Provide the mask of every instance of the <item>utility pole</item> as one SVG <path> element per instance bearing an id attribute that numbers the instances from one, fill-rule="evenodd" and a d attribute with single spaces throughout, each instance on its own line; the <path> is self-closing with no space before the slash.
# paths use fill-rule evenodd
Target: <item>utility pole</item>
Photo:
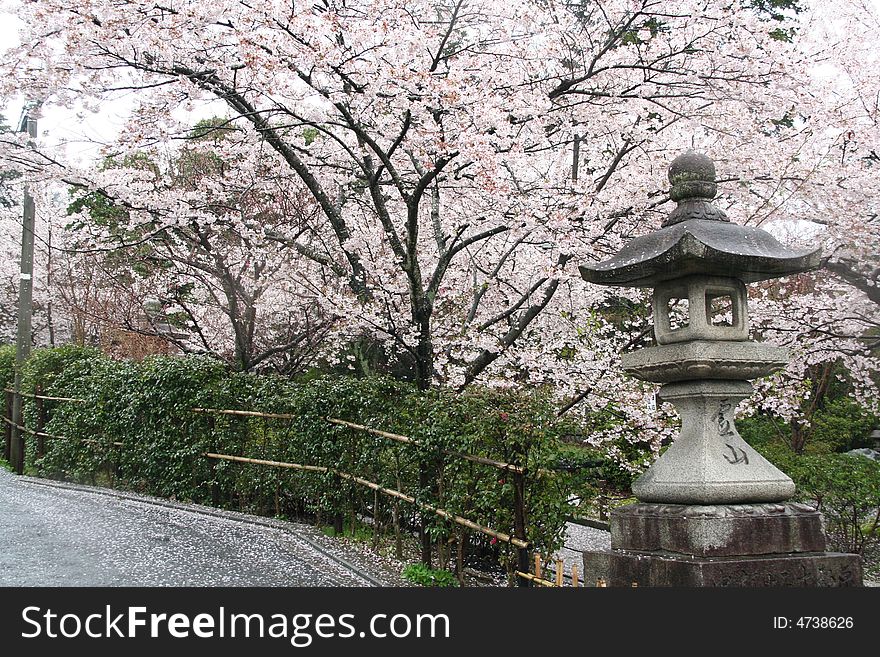
<path id="1" fill-rule="evenodd" d="M 29 186 L 25 183 L 23 211 L 19 290 L 19 297 L 15 371 L 12 420 L 13 421 L 10 450 L 10 462 L 17 474 L 23 474 L 25 456 L 24 435 L 20 428 L 23 424 L 21 387 L 23 365 L 31 351 L 32 314 L 35 211 L 34 199 L 30 195 Z M 32 103 L 23 108 L 18 132 L 27 132 L 31 140 L 35 139 L 37 134 L 37 121 L 30 114 L 39 105 Z"/>

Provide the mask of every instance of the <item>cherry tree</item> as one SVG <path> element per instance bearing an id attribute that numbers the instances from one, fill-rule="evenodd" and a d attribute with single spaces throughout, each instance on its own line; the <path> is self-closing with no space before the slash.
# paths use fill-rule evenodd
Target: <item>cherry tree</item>
<path id="1" fill-rule="evenodd" d="M 314 211 L 314 202 L 300 190 L 288 187 L 286 178 L 275 176 L 257 154 L 239 144 L 235 130 L 220 119 L 198 124 L 185 147 L 167 156 L 153 149 L 117 161 L 109 158 L 85 185 L 81 180 L 73 191 L 72 224 L 79 236 L 79 251 L 97 250 L 109 288 L 138 300 L 133 313 L 123 322 L 129 330 L 158 334 L 184 351 L 207 352 L 228 360 L 241 370 L 271 367 L 281 371 L 302 370 L 315 354 L 315 346 L 335 319 L 322 316 L 314 304 L 312 292 L 296 280 L 308 276 L 308 262 L 297 263 L 298 254 L 279 236 L 284 230 L 296 235 Z M 151 322 L 143 321 L 145 309 Z"/>
<path id="2" fill-rule="evenodd" d="M 138 153 L 176 154 L 193 136 L 177 110 L 225 106 L 224 120 L 213 127 L 234 136 L 217 142 L 220 159 L 235 165 L 177 186 L 146 167 L 64 167 L 43 152 L 42 167 L 125 208 L 124 226 L 90 235 L 96 247 L 127 234 L 131 246 L 148 238 L 177 276 L 200 276 L 219 256 L 253 278 L 255 263 L 285 279 L 289 294 L 262 296 L 260 302 L 280 309 L 296 304 L 328 322 L 323 344 L 329 354 L 363 336 L 385 346 L 424 388 L 434 384 L 462 387 L 479 380 L 551 383 L 572 400 L 592 407 L 616 406 L 649 435 L 663 436 L 663 418 L 644 409 L 645 387 L 621 380 L 616 354 L 650 340 L 641 291 L 597 288 L 581 282 L 576 265 L 605 258 L 633 235 L 656 229 L 669 209 L 665 173 L 672 157 L 690 146 L 711 154 L 719 167 L 722 205 L 734 221 L 762 225 L 799 219 L 822 224 L 831 277 L 819 277 L 814 289 L 790 302 L 754 292 L 756 327 L 767 337 L 796 347 L 789 381 L 805 364 L 860 348 L 846 361 L 868 392 L 876 366 L 862 338 L 877 315 L 855 306 L 874 293 L 876 238 L 872 171 L 876 123 L 876 76 L 847 38 L 850 29 L 876 30 L 876 16 L 855 2 L 835 14 L 836 32 L 819 9 L 806 8 L 784 31 L 755 2 L 628 0 L 565 2 L 545 0 L 322 1 L 310 4 L 177 1 L 173 3 L 96 0 L 22 2 L 28 20 L 19 46 L 6 52 L 0 84 L 7 95 L 19 90 L 50 103 L 89 109 L 125 94 L 135 103 L 130 121 L 107 154 L 122 162 Z M 815 74 L 820 62 L 848 72 L 849 84 Z M 196 250 L 200 232 L 221 238 L 208 249 Z M 835 324 L 822 348 L 816 340 L 829 321 Z M 772 393 L 780 410 L 794 398 Z"/>

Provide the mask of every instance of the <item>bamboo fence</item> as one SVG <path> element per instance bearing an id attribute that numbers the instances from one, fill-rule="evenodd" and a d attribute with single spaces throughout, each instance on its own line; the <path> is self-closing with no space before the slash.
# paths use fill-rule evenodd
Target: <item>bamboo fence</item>
<path id="1" fill-rule="evenodd" d="M 421 510 L 435 515 L 518 548 L 518 568 L 513 572 L 521 584 L 548 587 L 563 587 L 566 579 L 563 562 L 557 559 L 552 580 L 542 577 L 542 560 L 540 555 L 534 554 L 534 572 L 530 572 L 528 549 L 530 545 L 524 536 L 514 536 L 501 532 L 422 501 L 404 493 L 332 467 L 293 463 L 212 452 L 203 452 L 202 456 L 209 459 L 219 460 L 308 472 L 327 473 L 370 489 L 376 492 L 411 504 Z M 37 430 L 15 424 L 9 417 L 2 418 L 7 426 L 11 426 L 26 434 L 42 438 L 66 440 L 66 437 L 42 432 L 45 414 L 42 410 L 42 401 L 85 403 L 82 399 L 44 395 L 37 393 L 16 393 L 37 401 L 40 406 Z M 511 473 L 522 488 L 527 471 L 526 467 L 489 458 L 447 449 L 437 449 L 440 453 Z M 328 424 L 343 427 L 419 448 L 428 448 L 423 442 L 411 437 L 384 431 L 338 418 L 326 417 Z M 192 408 L 192 412 L 211 416 L 220 415 L 285 420 L 295 419 L 297 415 L 285 413 L 270 413 L 245 410 L 206 408 Z M 573 587 L 580 587 L 580 580 L 577 565 L 573 565 L 568 579 Z M 86 442 L 124 447 L 124 442 L 103 443 L 99 440 L 81 439 Z M 541 469 L 536 471 L 540 475 L 555 474 L 552 470 Z M 524 535 L 524 522 L 516 528 Z M 596 586 L 606 586 L 604 580 L 598 580 Z M 521 494 L 517 506 L 521 506 L 523 501 Z M 517 509 L 517 514 L 524 514 L 524 509 Z M 6 393 L 17 394 L 7 388 Z"/>

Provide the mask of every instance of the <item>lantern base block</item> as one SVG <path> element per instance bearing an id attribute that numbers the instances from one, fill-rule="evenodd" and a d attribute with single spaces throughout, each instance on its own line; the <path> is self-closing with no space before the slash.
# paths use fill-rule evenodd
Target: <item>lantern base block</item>
<path id="1" fill-rule="evenodd" d="M 667 554 L 653 554 L 619 551 L 592 552 L 584 554 L 585 586 L 602 585 L 612 587 L 676 587 L 819 588 L 862 587 L 862 575 L 860 559 L 857 555 L 838 553 L 804 553 L 789 555 L 769 555 L 745 557 L 706 558 Z"/>
<path id="2" fill-rule="evenodd" d="M 825 537 L 820 513 L 804 505 L 788 503 L 782 504 L 708 505 L 637 504 L 616 509 L 611 516 L 611 551 L 584 553 L 585 584 L 592 587 L 600 578 L 608 586 L 762 587 L 838 587 L 862 585 L 861 559 L 855 554 L 825 552 Z"/>
<path id="3" fill-rule="evenodd" d="M 611 548 L 641 552 L 663 552 L 702 557 L 743 556 L 784 553 L 825 552 L 826 542 L 820 513 L 811 507 L 797 503 L 773 504 L 701 505 L 651 504 L 631 504 L 612 511 L 611 534 Z"/>

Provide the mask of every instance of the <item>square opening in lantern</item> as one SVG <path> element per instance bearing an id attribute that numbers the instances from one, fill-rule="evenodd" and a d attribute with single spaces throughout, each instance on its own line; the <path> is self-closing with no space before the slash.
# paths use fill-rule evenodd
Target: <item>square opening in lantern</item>
<path id="1" fill-rule="evenodd" d="M 735 324 L 735 309 L 731 295 L 727 294 L 715 295 L 717 294 L 706 294 L 706 300 L 707 324 L 712 326 L 727 327 L 733 327 Z"/>
<path id="2" fill-rule="evenodd" d="M 706 334 L 703 339 L 736 340 L 744 340 L 748 339 L 747 318 L 747 293 L 745 285 L 737 279 L 728 279 L 717 277 L 709 277 L 701 283 L 695 285 L 693 291 L 704 293 Z"/>
<path id="3" fill-rule="evenodd" d="M 668 330 L 672 331 L 676 331 L 689 326 L 689 299 L 686 297 L 671 297 L 667 300 L 666 307 Z"/>

